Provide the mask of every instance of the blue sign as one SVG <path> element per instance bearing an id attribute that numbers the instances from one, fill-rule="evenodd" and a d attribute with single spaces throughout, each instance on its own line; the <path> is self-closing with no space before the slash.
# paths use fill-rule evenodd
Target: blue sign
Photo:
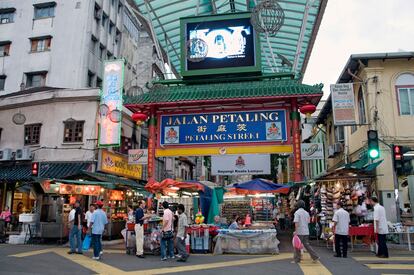
<path id="1" fill-rule="evenodd" d="M 270 142 L 287 141 L 286 110 L 264 110 L 262 111 L 238 112 L 228 112 L 196 114 L 162 115 L 160 123 L 160 145 L 166 145 L 218 144 L 225 143 Z"/>

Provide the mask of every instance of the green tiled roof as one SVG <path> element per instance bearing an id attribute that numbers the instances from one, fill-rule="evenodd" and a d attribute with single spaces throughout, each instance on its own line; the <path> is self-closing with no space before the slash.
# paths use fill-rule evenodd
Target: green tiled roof
<path id="1" fill-rule="evenodd" d="M 235 99 L 248 98 L 284 97 L 288 96 L 309 95 L 321 95 L 323 84 L 314 85 L 314 86 L 302 84 L 295 80 L 282 80 L 270 79 L 272 80 L 232 82 L 188 85 L 164 86 L 158 86 L 150 92 L 137 96 L 124 96 L 124 105 L 141 104 L 148 104 L 168 102 L 187 102 L 207 100 Z"/>

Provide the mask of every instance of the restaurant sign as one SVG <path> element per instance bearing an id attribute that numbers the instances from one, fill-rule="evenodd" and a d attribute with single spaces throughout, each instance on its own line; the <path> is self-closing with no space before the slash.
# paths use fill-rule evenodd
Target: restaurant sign
<path id="1" fill-rule="evenodd" d="M 287 135 L 286 110 L 267 110 L 243 112 L 229 112 L 207 113 L 190 114 L 164 115 L 161 116 L 160 142 L 161 146 L 187 145 L 198 144 L 243 143 L 279 142 L 287 140 Z"/>
<path id="2" fill-rule="evenodd" d="M 324 159 L 323 143 L 304 143 L 302 144 L 301 145 L 301 159 L 304 160 L 313 160 Z"/>
<path id="3" fill-rule="evenodd" d="M 333 84 L 330 86 L 332 98 L 332 107 L 333 111 L 334 125 L 340 126 L 343 125 L 352 125 L 356 124 L 355 113 L 355 103 L 354 98 L 353 83 L 342 83 L 340 84 Z"/>
<path id="4" fill-rule="evenodd" d="M 128 150 L 128 163 L 131 164 L 148 164 L 148 149 L 132 149 Z"/>
<path id="5" fill-rule="evenodd" d="M 101 154 L 99 159 L 98 170 L 107 173 L 125 177 L 133 179 L 142 179 L 142 165 L 134 164 L 128 164 L 128 157 L 104 150 L 101 150 Z"/>

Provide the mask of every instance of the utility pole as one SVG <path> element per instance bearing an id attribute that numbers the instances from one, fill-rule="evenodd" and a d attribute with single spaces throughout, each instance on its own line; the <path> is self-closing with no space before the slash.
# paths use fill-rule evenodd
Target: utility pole
<path id="1" fill-rule="evenodd" d="M 395 203 L 396 211 L 397 223 L 401 222 L 400 208 L 399 193 L 399 186 L 397 174 L 396 163 L 396 158 L 402 158 L 403 152 L 400 152 L 399 146 L 394 146 L 394 144 L 391 144 L 391 148 L 393 168 L 393 175 L 394 189 Z"/>

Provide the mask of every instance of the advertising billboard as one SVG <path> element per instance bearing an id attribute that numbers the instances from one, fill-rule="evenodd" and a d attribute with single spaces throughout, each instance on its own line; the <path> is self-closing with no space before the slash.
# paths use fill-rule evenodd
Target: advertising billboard
<path id="1" fill-rule="evenodd" d="M 324 159 L 324 155 L 323 144 L 321 143 L 302 143 L 301 146 L 301 159 L 304 160 L 313 160 Z"/>
<path id="2" fill-rule="evenodd" d="M 332 105 L 334 120 L 334 125 L 339 126 L 348 125 L 352 125 L 356 124 L 355 113 L 355 103 L 354 98 L 353 83 L 342 83 L 340 84 L 333 84 L 330 86 L 332 98 Z"/>
<path id="3" fill-rule="evenodd" d="M 199 144 L 203 145 L 214 144 L 239 143 L 260 143 L 281 142 L 287 140 L 287 133 L 286 110 L 276 110 L 244 111 L 206 113 L 163 115 L 160 118 L 160 136 L 159 145 L 164 146 L 189 145 Z"/>
<path id="4" fill-rule="evenodd" d="M 231 14 L 203 17 L 181 18 L 181 27 L 182 37 L 185 37 L 185 41 L 182 41 L 181 53 L 182 57 L 181 72 L 182 76 L 190 76 L 212 74 L 239 73 L 252 72 L 260 72 L 260 49 L 258 36 L 250 22 L 250 13 L 238 13 Z"/>

